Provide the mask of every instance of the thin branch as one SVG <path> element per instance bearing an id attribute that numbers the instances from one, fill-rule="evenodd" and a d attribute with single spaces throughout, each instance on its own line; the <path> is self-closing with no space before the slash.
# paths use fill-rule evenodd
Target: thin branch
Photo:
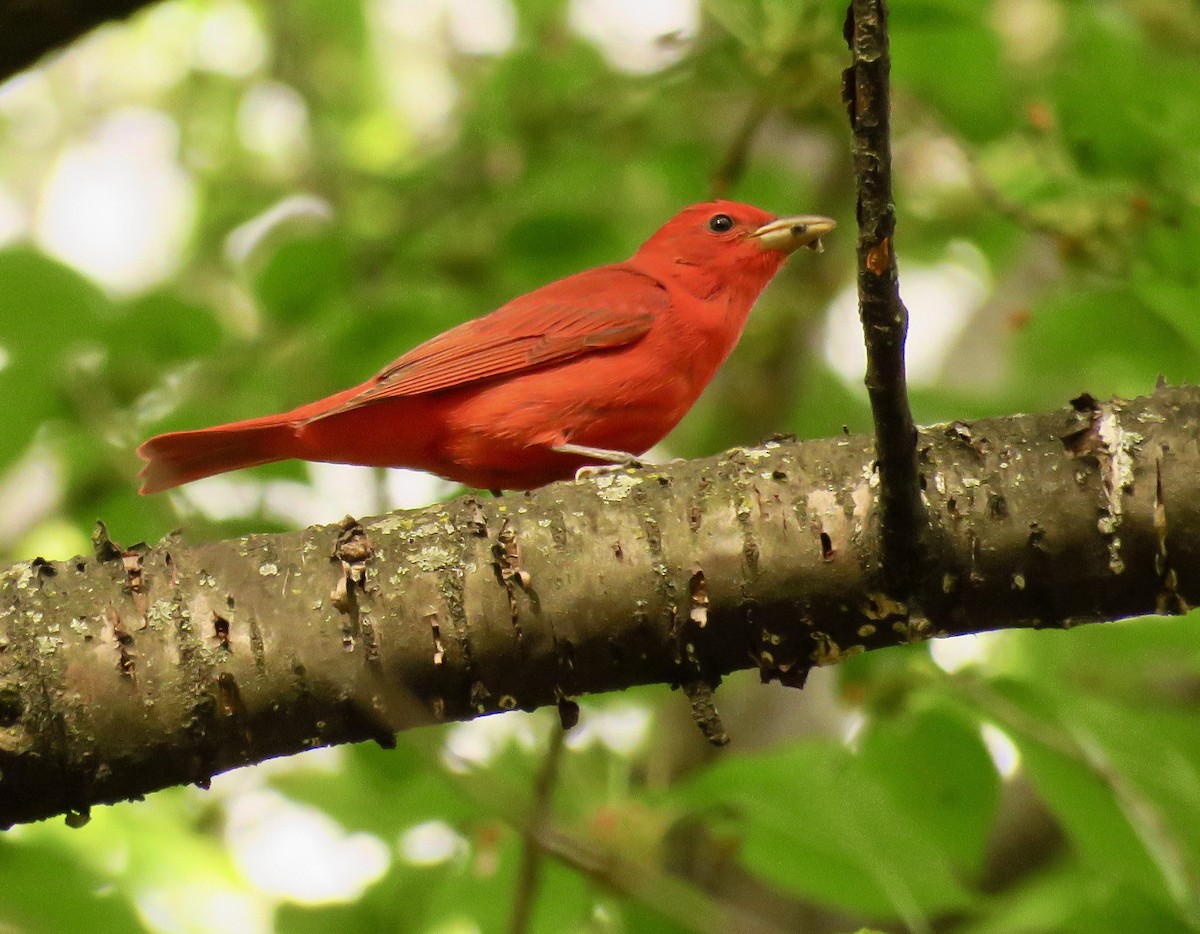
<path id="1" fill-rule="evenodd" d="M 751 934 L 781 934 L 780 929 L 771 922 L 736 904 L 714 898 L 685 879 L 664 871 L 649 861 L 635 861 L 626 858 L 616 851 L 548 826 L 539 833 L 538 844 L 541 850 L 612 891 L 640 902 L 684 929 L 702 934 L 726 934 L 732 930 Z"/>
<path id="2" fill-rule="evenodd" d="M 895 214 L 892 191 L 889 128 L 889 60 L 886 0 L 852 0 L 845 32 L 854 60 L 844 76 L 844 89 L 853 135 L 852 148 L 858 194 L 858 293 L 867 353 L 866 381 L 876 430 L 876 451 L 881 490 L 881 555 L 884 586 L 900 617 L 906 616 L 921 558 L 922 537 L 927 524 L 920 495 L 916 450 L 917 434 L 908 400 L 904 356 L 908 312 L 900 299 L 893 241 Z"/>
<path id="3" fill-rule="evenodd" d="M 529 926 L 535 899 L 543 854 L 540 839 L 548 824 L 553 801 L 553 792 L 557 783 L 564 746 L 565 730 L 557 726 L 551 730 L 550 743 L 533 789 L 533 799 L 523 832 L 523 851 L 509 928 L 510 934 L 525 934 Z"/>
<path id="4" fill-rule="evenodd" d="M 755 138 L 774 106 L 773 95 L 767 90 L 762 90 L 752 102 L 711 179 L 710 187 L 714 198 L 725 198 L 744 173 Z"/>
<path id="5" fill-rule="evenodd" d="M 466 775 L 446 774 L 446 778 L 479 807 L 522 834 L 527 841 L 525 852 L 537 852 L 539 861 L 547 856 L 610 892 L 637 903 L 695 934 L 726 934 L 732 930 L 749 934 L 782 934 L 782 930 L 770 920 L 738 904 L 710 893 L 689 875 L 668 871 L 657 860 L 628 855 L 616 846 L 559 826 L 550 818 L 548 805 L 541 821 L 536 824 L 513 803 L 522 797 L 521 788 L 499 776 L 489 776 L 486 791 Z M 541 799 L 548 801 L 562 757 L 564 732 L 556 728 L 558 747 L 549 749 L 537 780 L 539 787 L 547 789 Z M 441 767 L 432 757 L 425 763 L 429 768 Z"/>
<path id="6" fill-rule="evenodd" d="M 930 125 L 933 131 L 949 140 L 962 156 L 972 191 L 988 208 L 1026 231 L 1052 239 L 1062 250 L 1075 254 L 1093 255 L 1098 252 L 1098 243 L 1104 239 L 1100 222 L 1090 225 L 1090 229 L 1082 230 L 1057 221 L 1043 213 L 1039 213 L 1027 205 L 1006 195 L 988 175 L 982 164 L 979 148 L 943 119 L 940 113 L 922 98 L 909 94 L 902 97 L 905 109 L 923 114 L 921 119 Z"/>

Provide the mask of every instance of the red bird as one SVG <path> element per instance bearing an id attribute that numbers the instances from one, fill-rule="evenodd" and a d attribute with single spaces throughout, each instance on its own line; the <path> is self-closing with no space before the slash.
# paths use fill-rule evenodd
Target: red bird
<path id="1" fill-rule="evenodd" d="M 755 300 L 794 249 L 804 246 L 820 250 L 820 237 L 834 228 L 834 221 L 818 216 L 777 217 L 752 206 L 720 200 L 687 207 L 658 230 L 626 261 L 569 276 L 513 300 L 488 315 L 464 323 L 411 350 L 363 384 L 281 414 L 151 438 L 137 449 L 146 464 L 140 474 L 144 495 L 214 474 L 290 458 L 363 465 L 416 468 L 480 489 L 528 489 L 571 476 L 583 465 L 629 462 L 662 439 L 688 411 L 737 343 Z"/>

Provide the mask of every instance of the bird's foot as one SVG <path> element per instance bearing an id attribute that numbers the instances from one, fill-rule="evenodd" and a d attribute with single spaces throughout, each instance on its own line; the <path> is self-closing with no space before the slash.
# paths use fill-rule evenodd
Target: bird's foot
<path id="1" fill-rule="evenodd" d="M 631 457 L 628 461 L 617 463 L 611 463 L 599 465 L 586 465 L 577 469 L 575 476 L 575 480 L 582 480 L 591 479 L 616 473 L 629 468 L 640 468 L 646 466 L 643 462 Z"/>

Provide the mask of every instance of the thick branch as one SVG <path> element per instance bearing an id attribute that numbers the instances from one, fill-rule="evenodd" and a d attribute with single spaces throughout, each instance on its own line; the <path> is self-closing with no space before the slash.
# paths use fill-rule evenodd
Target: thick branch
<path id="1" fill-rule="evenodd" d="M 150 4 L 154 0 L 0 0 L 0 82 L 32 65 L 45 54 L 69 43 L 94 27 L 106 21 L 125 18 L 135 11 Z"/>
<path id="2" fill-rule="evenodd" d="M 858 195 L 858 294 L 867 354 L 866 382 L 875 423 L 877 460 L 883 493 L 881 523 L 883 583 L 890 596 L 901 603 L 897 610 L 904 613 L 921 560 L 922 540 L 926 524 L 918 482 L 916 431 L 907 396 L 904 355 L 908 313 L 900 298 L 893 243 L 895 216 L 892 191 L 889 127 L 890 94 L 886 0 L 853 0 L 847 14 L 846 35 L 854 60 L 843 79 L 853 137 L 852 150 Z"/>
<path id="3" fill-rule="evenodd" d="M 727 671 L 758 666 L 763 677 L 800 685 L 810 665 L 834 663 L 849 654 L 941 635 L 1018 626 L 1052 626 L 1187 609 L 1200 595 L 1200 388 L 1165 389 L 1144 400 L 1100 405 L 1085 397 L 1065 411 L 935 427 L 921 433 L 920 456 L 931 520 L 927 551 L 937 572 L 915 596 L 930 618 L 904 621 L 877 585 L 879 485 L 872 439 L 860 436 L 765 446 L 664 469 L 637 470 L 488 501 L 467 497 L 429 509 L 296 532 L 192 545 L 176 539 L 124 552 L 101 539 L 96 555 L 60 563 L 29 562 L 0 574 L 0 826 L 118 800 L 314 746 L 373 738 L 387 745 L 396 729 L 563 702 L 565 698 L 649 683 L 714 683 Z"/>

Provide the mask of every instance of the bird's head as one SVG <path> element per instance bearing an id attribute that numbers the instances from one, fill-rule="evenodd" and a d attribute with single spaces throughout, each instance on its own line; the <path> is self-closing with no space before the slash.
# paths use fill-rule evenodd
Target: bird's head
<path id="1" fill-rule="evenodd" d="M 681 284 L 698 297 L 707 298 L 726 288 L 749 289 L 756 295 L 771 279 L 791 253 L 802 247 L 821 251 L 821 237 L 836 226 L 834 220 L 816 215 L 776 216 L 753 206 L 725 200 L 715 200 L 686 207 L 654 233 L 639 249 L 632 259 L 633 265 L 660 278 Z"/>

